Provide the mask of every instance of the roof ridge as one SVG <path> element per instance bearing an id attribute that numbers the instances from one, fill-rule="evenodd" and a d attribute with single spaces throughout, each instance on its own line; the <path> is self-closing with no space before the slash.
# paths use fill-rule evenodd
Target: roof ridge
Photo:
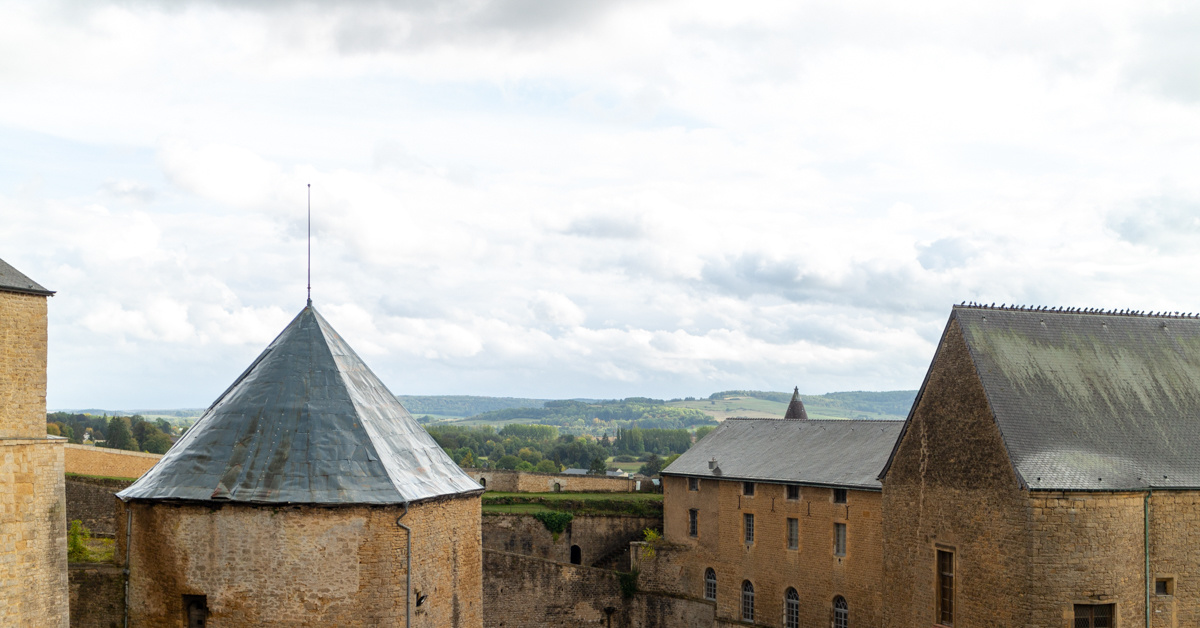
<path id="1" fill-rule="evenodd" d="M 1115 316 L 1150 318 L 1194 319 L 1200 318 L 1200 313 L 1194 313 L 1175 311 L 1152 311 L 1125 309 L 1110 309 L 1083 307 L 1059 306 L 1042 306 L 1009 304 L 1005 303 L 998 306 L 994 303 L 988 304 L 964 301 L 952 307 L 956 309 L 975 309 L 1037 313 L 1068 314 Z"/>

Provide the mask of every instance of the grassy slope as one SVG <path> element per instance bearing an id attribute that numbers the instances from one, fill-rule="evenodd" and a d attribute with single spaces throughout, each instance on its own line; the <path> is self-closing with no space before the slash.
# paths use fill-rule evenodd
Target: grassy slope
<path id="1" fill-rule="evenodd" d="M 787 404 L 750 397 L 727 397 L 719 400 L 704 400 L 672 402 L 668 405 L 698 409 L 707 413 L 719 420 L 732 417 L 759 417 L 780 418 L 785 414 Z M 881 419 L 904 420 L 905 414 L 877 411 L 866 408 L 852 399 L 854 393 L 832 393 L 825 395 L 815 396 L 801 395 L 810 419 Z M 910 391 L 914 397 L 916 391 Z"/>

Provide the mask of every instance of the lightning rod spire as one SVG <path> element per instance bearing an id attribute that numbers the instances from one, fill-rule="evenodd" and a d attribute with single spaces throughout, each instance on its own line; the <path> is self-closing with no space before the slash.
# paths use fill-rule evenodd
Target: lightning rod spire
<path id="1" fill-rule="evenodd" d="M 311 307 L 312 303 L 311 294 L 311 184 L 307 184 L 308 196 L 308 225 L 307 248 L 307 306 Z"/>

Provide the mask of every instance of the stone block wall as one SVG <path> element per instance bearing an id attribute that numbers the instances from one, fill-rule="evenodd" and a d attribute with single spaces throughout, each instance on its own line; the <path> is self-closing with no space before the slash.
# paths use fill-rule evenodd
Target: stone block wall
<path id="1" fill-rule="evenodd" d="M 63 438 L 41 439 L 0 439 L 0 603 L 0 626 L 67 626 L 68 608 L 65 501 L 63 478 Z"/>
<path id="2" fill-rule="evenodd" d="M 115 532 L 114 518 L 117 506 L 116 493 L 132 484 L 133 480 L 120 480 L 96 478 L 83 476 L 68 476 L 65 483 L 66 511 L 67 522 L 78 520 L 96 536 L 112 536 Z"/>
<path id="3" fill-rule="evenodd" d="M 1152 595 L 1152 611 L 1153 625 L 1157 628 L 1200 626 L 1200 491 L 1154 492 L 1150 499 L 1150 529 L 1151 581 L 1161 578 L 1173 580 L 1173 591 L 1167 596 Z"/>
<path id="4" fill-rule="evenodd" d="M 496 515 L 490 514 L 483 517 L 482 534 L 484 548 L 526 555 L 564 563 L 570 562 L 572 546 L 579 546 L 583 565 L 591 565 L 613 553 L 626 550 L 631 541 L 641 540 L 645 529 L 661 529 L 662 519 L 622 516 L 595 516 L 587 515 L 575 516 L 565 532 L 555 540 L 553 534 L 540 521 L 529 515 Z"/>
<path id="5" fill-rule="evenodd" d="M 70 628 L 117 628 L 123 626 L 124 616 L 124 579 L 123 570 L 118 566 L 107 564 L 70 564 L 69 574 Z"/>
<path id="6" fill-rule="evenodd" d="M 210 628 L 269 624 L 361 626 L 403 625 L 406 607 L 405 582 L 406 533 L 395 524 L 404 508 L 389 506 L 255 506 L 228 504 L 190 505 L 132 502 L 133 529 L 130 565 L 130 625 L 136 627 L 182 626 L 184 595 L 207 595 Z M 479 496 L 475 495 L 413 504 L 402 522 L 412 528 L 413 628 L 481 628 L 483 619 Z M 123 558 L 125 517 L 117 516 L 117 556 Z M 414 605 L 418 596 L 428 596 L 421 606 Z"/>
<path id="7" fill-rule="evenodd" d="M 46 415 L 45 408 L 47 357 L 47 297 L 0 291 L 0 438 L 42 438 L 46 436 Z"/>
<path id="8" fill-rule="evenodd" d="M 880 492 L 849 490 L 846 504 L 835 503 L 832 488 L 802 486 L 799 500 L 788 500 L 784 484 L 756 483 L 754 496 L 742 495 L 742 481 L 701 479 L 698 491 L 689 491 L 687 478 L 668 476 L 664 478 L 665 543 L 687 549 L 673 565 L 683 595 L 703 597 L 705 569 L 712 568 L 717 573 L 717 618 L 736 621 L 741 619 L 741 594 L 743 581 L 750 581 L 755 591 L 755 624 L 782 627 L 786 589 L 795 588 L 801 600 L 801 626 L 829 625 L 835 596 L 843 596 L 849 604 L 853 625 L 878 626 L 882 623 L 882 576 L 883 548 Z M 834 523 L 847 525 L 846 556 L 834 555 Z M 798 549 L 787 548 L 787 518 L 797 518 L 800 536 Z M 755 532 L 753 543 L 745 543 L 743 515 L 754 514 Z M 688 510 L 698 510 L 698 535 L 688 535 Z M 655 576 L 656 581 L 665 583 L 670 578 Z"/>
<path id="9" fill-rule="evenodd" d="M 73 444 L 66 444 L 65 469 L 67 473 L 106 477 L 137 479 L 156 464 L 163 457 L 158 454 L 128 451 Z"/>
<path id="10" fill-rule="evenodd" d="M 489 491 L 508 492 L 631 492 L 635 490 L 636 481 L 630 478 L 584 475 L 539 473 L 508 470 L 464 469 L 467 473 Z"/>
<path id="11" fill-rule="evenodd" d="M 601 626 L 607 628 L 662 628 L 673 627 L 706 628 L 714 625 L 712 602 L 640 591 L 628 597 L 622 596 L 618 575 L 612 571 L 548 561 L 532 557 L 490 550 L 484 550 L 484 595 L 485 625 L 490 628 L 576 628 L 582 626 Z"/>

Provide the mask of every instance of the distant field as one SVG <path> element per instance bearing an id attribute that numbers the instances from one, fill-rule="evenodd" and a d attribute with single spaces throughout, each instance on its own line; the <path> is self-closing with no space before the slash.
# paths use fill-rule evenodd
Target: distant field
<path id="1" fill-rule="evenodd" d="M 906 417 L 907 406 L 917 391 L 894 391 L 886 393 L 831 393 L 824 395 L 800 395 L 810 419 L 844 419 L 901 420 Z M 711 415 L 718 420 L 734 417 L 756 417 L 781 418 L 786 412 L 787 404 L 748 396 L 729 396 L 721 399 L 672 402 L 668 405 L 697 409 Z M 885 396 L 891 401 L 887 404 L 857 399 L 861 397 L 872 397 Z"/>
<path id="2" fill-rule="evenodd" d="M 632 474 L 641 470 L 645 463 L 641 462 L 613 462 L 611 458 L 609 458 L 607 465 L 609 469 L 618 469 Z"/>
<path id="3" fill-rule="evenodd" d="M 719 400 L 675 401 L 668 404 L 672 406 L 695 409 L 705 412 L 718 420 L 722 420 L 732 417 L 754 417 L 781 418 L 786 411 L 787 404 L 749 397 L 731 397 Z"/>

